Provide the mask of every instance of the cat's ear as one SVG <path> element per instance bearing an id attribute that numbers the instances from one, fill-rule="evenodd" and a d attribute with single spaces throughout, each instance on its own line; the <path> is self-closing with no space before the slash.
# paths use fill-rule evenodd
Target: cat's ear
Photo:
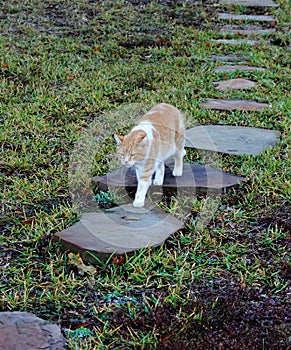
<path id="1" fill-rule="evenodd" d="M 146 133 L 142 130 L 139 130 L 137 135 L 137 139 L 138 143 L 141 143 L 144 139 L 146 137 Z"/>
<path id="2" fill-rule="evenodd" d="M 116 141 L 117 145 L 119 145 L 123 142 L 124 138 L 125 137 L 119 136 L 121 135 L 114 134 L 114 137 Z"/>

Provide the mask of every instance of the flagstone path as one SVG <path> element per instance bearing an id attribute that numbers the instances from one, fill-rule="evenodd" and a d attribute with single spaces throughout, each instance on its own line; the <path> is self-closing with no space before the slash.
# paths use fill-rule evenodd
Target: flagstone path
<path id="1" fill-rule="evenodd" d="M 274 25 L 276 21 L 274 17 L 267 15 L 243 15 L 228 13 L 217 13 L 217 16 L 218 20 L 225 20 L 232 21 L 236 20 L 239 21 L 243 21 L 250 22 L 248 21 L 259 22 L 270 22 Z"/>
<path id="2" fill-rule="evenodd" d="M 92 262 L 92 253 L 100 259 L 107 258 L 111 254 L 125 254 L 144 247 L 159 245 L 173 233 L 183 227 L 183 223 L 174 217 L 164 212 L 155 206 L 148 203 L 138 211 L 132 205 L 132 197 L 136 191 L 137 181 L 134 169 L 124 167 L 103 176 L 97 176 L 92 179 L 92 183 L 98 183 L 99 190 L 105 191 L 115 189 L 123 190 L 128 197 L 130 203 L 124 206 L 114 207 L 111 211 L 84 213 L 79 222 L 56 235 L 66 247 L 76 252 L 81 252 L 84 259 Z M 208 125 L 192 128 L 186 132 L 186 147 L 226 153 L 234 155 L 246 154 L 251 155 L 258 155 L 267 148 L 273 146 L 279 139 L 281 133 L 271 130 L 232 126 Z M 244 178 L 222 172 L 218 169 L 196 164 L 184 164 L 184 172 L 182 177 L 176 178 L 171 175 L 173 163 L 167 162 L 163 186 L 151 186 L 150 191 L 162 195 L 166 190 L 176 194 L 181 190 L 188 191 L 192 195 L 200 192 L 214 190 L 220 192 L 225 189 L 235 186 L 242 182 Z M 276 20 L 272 16 L 264 15 L 241 15 L 229 13 L 217 13 L 219 22 L 225 21 L 225 27 L 220 28 L 222 36 L 225 31 L 242 31 L 246 35 L 246 39 L 217 39 L 216 44 L 233 45 L 258 45 L 261 40 L 251 40 L 247 37 L 255 33 L 256 37 L 274 30 L 274 28 L 265 28 L 260 24 L 267 23 L 274 27 Z M 222 99 L 209 99 L 201 103 L 201 107 L 219 110 L 227 110 L 256 111 L 270 108 L 269 103 L 236 99 Z M 212 55 L 210 59 L 223 62 L 243 62 L 250 65 L 231 65 L 219 66 L 215 68 L 215 73 L 237 71 L 264 71 L 265 67 L 253 67 L 249 57 L 240 55 L 239 53 L 230 56 Z M 221 91 L 251 88 L 256 86 L 255 81 L 240 78 L 213 82 L 217 89 Z M 241 0 L 231 3 L 236 5 L 243 4 L 249 6 L 275 6 L 271 1 L 263 0 L 262 4 L 254 0 L 245 1 Z M 239 21 L 239 24 L 230 25 L 229 21 Z M 220 4 L 227 3 L 220 0 Z"/>
<path id="3" fill-rule="evenodd" d="M 48 350 L 61 350 L 66 349 L 65 345 L 65 341 L 58 326 L 37 317 L 33 314 L 25 312 L 0 312 L 0 350 L 35 350 L 39 349 Z"/>
<path id="4" fill-rule="evenodd" d="M 184 227 L 184 224 L 180 220 L 147 202 L 143 208 L 134 208 L 132 204 L 122 205 L 103 212 L 94 212 L 84 213 L 80 221 L 66 229 L 56 234 L 65 247 L 75 252 L 81 253 L 83 260 L 95 264 L 99 262 L 95 257 L 101 260 L 107 260 L 110 255 L 114 254 L 118 255 L 132 252 L 142 248 L 156 246 L 162 244 L 170 235 Z"/>
<path id="5" fill-rule="evenodd" d="M 274 28 L 265 28 L 261 26 L 255 25 L 249 25 L 243 24 L 245 25 L 237 24 L 233 24 L 231 25 L 227 24 L 220 28 L 220 33 L 223 34 L 238 34 L 246 36 L 252 35 L 250 36 L 256 35 L 256 36 L 264 34 L 269 34 L 274 32 L 277 30 Z"/>
<path id="6" fill-rule="evenodd" d="M 265 71 L 266 69 L 267 68 L 251 66 L 243 65 L 219 65 L 221 66 L 217 66 L 214 71 L 217 73 L 221 72 L 225 72 L 242 71 Z"/>
<path id="7" fill-rule="evenodd" d="M 219 39 L 215 40 L 215 43 L 220 44 L 237 45 L 256 45 L 260 42 L 258 40 L 254 40 L 238 39 Z"/>
<path id="8" fill-rule="evenodd" d="M 280 137 L 280 132 L 273 130 L 260 129 L 260 128 L 245 127 L 222 125 L 206 125 L 204 126 L 198 126 L 186 131 L 186 147 L 189 147 L 197 149 L 202 149 L 236 155 L 243 155 L 243 154 L 256 156 L 268 148 L 275 145 L 278 141 Z"/>
<path id="9" fill-rule="evenodd" d="M 252 88 L 256 86 L 256 83 L 253 81 L 246 79 L 239 78 L 235 79 L 232 79 L 223 81 L 213 82 L 213 84 L 216 88 L 217 90 L 222 91 L 228 90 L 230 89 L 235 90 L 239 90 L 248 89 Z"/>
<path id="10" fill-rule="evenodd" d="M 254 101 L 245 100 L 233 99 L 235 100 L 227 99 L 209 99 L 201 104 L 202 107 L 211 109 L 222 110 L 237 110 L 250 111 L 254 111 L 262 109 L 269 107 L 270 106 L 266 103 L 261 103 Z"/>
<path id="11" fill-rule="evenodd" d="M 218 4 L 235 5 L 241 5 L 249 7 L 278 7 L 278 4 L 271 0 L 218 0 Z"/>
<path id="12" fill-rule="evenodd" d="M 96 263 L 96 259 L 92 258 L 92 252 L 102 259 L 113 253 L 118 254 L 128 253 L 143 247 L 159 245 L 173 233 L 183 228 L 183 223 L 178 219 L 156 207 L 147 203 L 144 208 L 133 208 L 131 204 L 114 208 L 110 211 L 105 212 L 84 213 L 79 222 L 65 230 L 56 234 L 66 248 L 82 253 L 83 259 L 89 262 Z M 186 146 L 232 154 L 251 154 L 255 155 L 279 141 L 280 133 L 272 130 L 268 130 L 230 126 L 213 126 L 209 125 L 193 128 L 187 131 L 187 142 Z M 0 349 L 7 350 L 32 350 L 37 349 L 60 350 L 65 349 L 65 342 L 58 326 L 47 322 L 30 313 L 20 312 L 1 312 L 0 317 Z M 167 186 L 179 188 L 187 185 L 193 188 L 214 186 L 216 180 L 216 188 L 220 189 L 236 185 L 243 180 L 243 177 L 237 177 L 206 166 L 185 164 L 186 170 L 184 178 L 177 180 L 171 177 L 167 170 L 165 182 Z M 221 110 L 241 109 L 245 111 L 250 111 L 269 107 L 268 104 L 242 100 L 216 100 L 212 99 L 202 104 L 202 108 L 213 108 Z M 274 27 L 276 23 L 276 19 L 268 15 L 241 15 L 229 13 L 217 13 L 218 21 L 242 21 L 258 23 L 267 23 Z M 276 28 L 267 28 L 236 24 L 232 26 L 227 24 L 219 30 L 221 34 L 232 32 L 248 36 L 272 33 Z M 243 5 L 249 7 L 278 7 L 276 3 L 271 0 L 218 0 L 218 4 Z M 243 65 L 237 66 L 219 66 L 215 68 L 215 73 L 237 71 L 262 71 L 266 68 Z M 254 82 L 250 81 L 250 86 L 240 80 L 240 88 L 234 81 L 213 82 L 221 92 L 228 89 L 251 88 L 255 86 Z M 223 62 L 243 62 L 250 59 L 238 53 L 230 56 L 213 55 L 208 59 Z M 245 44 L 254 45 L 257 41 L 246 40 L 238 41 L 219 39 L 218 43 L 228 45 Z M 133 176 L 121 170 L 118 176 L 122 175 L 121 182 L 126 181 L 121 185 L 135 185 Z M 107 186 L 110 178 L 109 174 L 102 179 L 98 178 L 99 182 Z M 129 182 L 125 180 L 128 175 Z"/>

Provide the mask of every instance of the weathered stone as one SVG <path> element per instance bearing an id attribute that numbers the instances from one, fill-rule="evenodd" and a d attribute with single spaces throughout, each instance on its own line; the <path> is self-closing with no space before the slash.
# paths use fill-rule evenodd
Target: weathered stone
<path id="1" fill-rule="evenodd" d="M 163 190 L 172 192 L 174 189 L 176 192 L 188 190 L 192 194 L 194 189 L 196 193 L 204 193 L 208 190 L 213 190 L 218 191 L 238 185 L 239 182 L 243 180 L 243 178 L 229 174 L 205 165 L 184 163 L 183 170 L 183 175 L 180 177 L 176 177 L 172 176 L 173 165 L 173 161 L 166 162 L 164 182 L 162 186 Z M 99 189 L 104 190 L 110 189 L 127 188 L 129 192 L 132 188 L 135 191 L 137 187 L 137 181 L 134 168 L 130 168 L 122 167 L 116 171 L 100 177 L 99 176 L 92 178 L 92 182 L 98 182 Z M 153 186 L 149 187 L 154 191 L 156 189 L 160 189 L 160 186 Z"/>
<path id="2" fill-rule="evenodd" d="M 246 154 L 251 155 L 258 155 L 267 148 L 276 144 L 279 140 L 280 136 L 280 132 L 273 130 L 263 129 L 248 127 L 214 125 L 206 125 L 204 126 L 198 126 L 186 131 L 186 147 L 190 147 L 198 149 L 204 149 L 224 153 L 238 155 Z"/>
<path id="3" fill-rule="evenodd" d="M 45 321 L 37 317 L 33 314 L 24 312 L 0 312 L 0 349 L 7 350 L 33 350 L 37 349 L 60 350 L 66 349 L 65 342 L 60 329 L 57 325 Z"/>
<path id="4" fill-rule="evenodd" d="M 275 32 L 275 28 L 265 28 L 261 26 L 251 25 L 225 25 L 220 29 L 220 33 L 225 34 L 227 33 L 232 34 L 238 34 L 246 36 L 249 35 L 254 35 L 269 34 L 273 32 Z"/>
<path id="5" fill-rule="evenodd" d="M 257 45 L 260 43 L 258 40 L 254 40 L 238 39 L 219 39 L 214 42 L 218 44 L 235 45 L 248 45 L 252 46 Z"/>
<path id="6" fill-rule="evenodd" d="M 217 73 L 222 72 L 230 72 L 238 70 L 239 71 L 265 71 L 266 69 L 267 68 L 251 66 L 241 65 L 231 65 L 233 66 L 227 65 L 223 65 L 221 66 L 217 66 L 214 71 Z"/>
<path id="7" fill-rule="evenodd" d="M 110 209 L 104 212 L 92 212 L 83 214 L 79 222 L 64 230 L 56 234 L 56 237 L 60 239 L 64 246 L 72 251 L 81 253 L 83 259 L 92 263 L 96 263 L 98 259 L 94 259 L 94 255 L 99 259 L 106 259 L 112 254 L 120 254 L 129 253 L 142 248 L 160 245 L 173 233 L 183 228 L 183 223 L 172 215 L 166 213 L 157 207 L 146 203 L 144 208 L 135 208 L 130 204 L 124 205 Z"/>
<path id="8" fill-rule="evenodd" d="M 241 5 L 249 7 L 278 7 L 278 4 L 271 0 L 219 0 L 218 3 L 218 4 L 235 5 Z"/>
<path id="9" fill-rule="evenodd" d="M 271 22 L 275 23 L 276 21 L 276 19 L 274 17 L 266 15 L 243 15 L 228 13 L 217 13 L 217 16 L 218 20 L 228 20 L 233 21 L 231 20 L 248 21 L 267 22 Z"/>
<path id="10" fill-rule="evenodd" d="M 236 55 L 212 55 L 210 56 L 210 60 L 214 61 L 229 62 L 238 62 L 238 61 L 242 62 L 246 62 L 249 58 L 248 56 L 243 56 L 238 54 Z"/>
<path id="11" fill-rule="evenodd" d="M 239 90 L 252 88 L 256 86 L 256 83 L 250 80 L 246 79 L 242 79 L 238 78 L 239 79 L 233 79 L 217 82 L 213 82 L 213 83 L 217 90 L 224 91 L 228 89 Z"/>
<path id="12" fill-rule="evenodd" d="M 209 99 L 201 104 L 202 107 L 207 108 L 221 110 L 236 110 L 251 111 L 260 110 L 268 107 L 270 106 L 266 103 L 261 103 L 254 101 L 247 100 L 243 100 L 217 99 Z"/>

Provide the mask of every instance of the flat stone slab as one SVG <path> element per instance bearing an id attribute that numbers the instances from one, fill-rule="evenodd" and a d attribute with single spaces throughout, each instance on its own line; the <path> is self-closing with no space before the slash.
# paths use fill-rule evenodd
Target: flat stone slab
<path id="1" fill-rule="evenodd" d="M 59 350 L 66 349 L 65 345 L 65 341 L 58 326 L 37 317 L 33 314 L 25 312 L 0 312 L 0 349 L 7 350 L 34 350 L 38 349 Z"/>
<path id="2" fill-rule="evenodd" d="M 247 21 L 267 22 L 276 22 L 276 20 L 274 17 L 266 15 L 242 15 L 230 13 L 217 13 L 217 16 L 218 20 L 227 20 L 232 21 L 230 20 Z"/>
<path id="3" fill-rule="evenodd" d="M 72 251 L 81 253 L 84 260 L 86 260 L 92 263 L 97 262 L 92 255 L 92 253 L 100 259 L 106 259 L 112 254 L 120 254 L 129 253 L 142 248 L 161 245 L 170 235 L 184 227 L 183 223 L 172 215 L 166 213 L 157 207 L 147 203 L 143 208 L 134 208 L 132 204 L 122 205 L 103 212 L 92 212 L 84 213 L 79 222 L 64 230 L 54 235 L 60 239 L 64 246 Z"/>
<path id="4" fill-rule="evenodd" d="M 241 65 L 220 65 L 222 66 L 217 66 L 214 71 L 217 73 L 221 72 L 225 72 L 242 71 L 265 71 L 266 69 L 267 68 L 251 66 Z"/>
<path id="5" fill-rule="evenodd" d="M 279 140 L 280 136 L 280 132 L 272 130 L 248 127 L 212 125 L 206 125 L 204 126 L 199 126 L 186 130 L 186 147 L 190 147 L 198 149 L 204 149 L 228 154 L 239 155 L 247 154 L 248 155 L 257 155 L 264 151 L 267 148 L 275 145 Z"/>
<path id="6" fill-rule="evenodd" d="M 278 4 L 271 0 L 219 0 L 218 3 L 219 4 L 232 5 L 241 5 L 249 7 L 278 7 Z"/>
<path id="7" fill-rule="evenodd" d="M 209 99 L 201 104 L 202 107 L 211 109 L 222 110 L 234 110 L 253 111 L 260 110 L 268 107 L 270 106 L 266 103 L 260 103 L 255 101 L 234 99 L 235 100 L 225 99 Z"/>
<path id="8" fill-rule="evenodd" d="M 248 35 L 254 35 L 269 34 L 274 32 L 277 30 L 274 28 L 265 28 L 261 26 L 251 25 L 225 25 L 220 29 L 220 33 L 225 34 L 225 33 L 234 34 L 238 34 L 247 36 Z"/>
<path id="9" fill-rule="evenodd" d="M 236 186 L 245 178 L 226 173 L 206 165 L 196 164 L 184 163 L 183 168 L 183 175 L 180 177 L 176 177 L 172 176 L 173 165 L 174 165 L 173 161 L 168 162 L 166 162 L 164 182 L 162 188 L 166 190 L 173 191 L 173 189 L 177 190 L 189 190 L 192 196 L 195 189 L 195 193 L 205 193 L 206 190 L 213 190 L 216 192 Z M 99 189 L 104 190 L 110 189 L 127 188 L 136 190 L 137 186 L 137 181 L 134 167 L 129 168 L 123 167 L 115 171 L 104 176 L 97 176 L 91 179 L 94 182 L 98 182 Z M 160 189 L 161 186 L 155 186 L 151 185 L 150 189 Z"/>
<path id="10" fill-rule="evenodd" d="M 229 89 L 234 90 L 240 90 L 252 88 L 256 86 L 256 83 L 253 81 L 246 79 L 236 78 L 238 79 L 233 79 L 222 81 L 217 82 L 213 82 L 213 84 L 216 88 L 216 89 L 220 91 L 224 91 Z"/>
<path id="11" fill-rule="evenodd" d="M 248 45 L 252 46 L 257 45 L 260 43 L 258 40 L 254 40 L 238 39 L 218 39 L 214 42 L 218 44 L 235 45 Z"/>
<path id="12" fill-rule="evenodd" d="M 236 61 L 245 62 L 247 60 L 249 60 L 249 58 L 248 56 L 236 55 L 211 55 L 210 58 L 210 60 L 214 61 L 227 62 L 238 62 Z"/>

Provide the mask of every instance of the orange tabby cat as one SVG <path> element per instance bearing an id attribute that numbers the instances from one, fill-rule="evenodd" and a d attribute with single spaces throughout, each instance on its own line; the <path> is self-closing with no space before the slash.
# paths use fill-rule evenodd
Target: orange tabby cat
<path id="1" fill-rule="evenodd" d="M 155 173 L 153 181 L 153 185 L 162 185 L 164 180 L 164 174 L 165 170 L 164 161 L 171 157 L 174 157 L 174 169 L 172 173 L 174 177 L 182 176 L 183 170 L 183 158 L 185 154 L 184 146 L 185 138 L 185 128 L 182 115 L 177 108 L 164 102 L 155 106 L 140 119 L 128 135 L 124 136 L 114 135 L 117 145 L 117 156 L 122 163 L 128 167 L 135 166 L 138 185 L 133 204 L 136 207 L 143 207 L 147 191 L 152 181 L 152 175 Z"/>

